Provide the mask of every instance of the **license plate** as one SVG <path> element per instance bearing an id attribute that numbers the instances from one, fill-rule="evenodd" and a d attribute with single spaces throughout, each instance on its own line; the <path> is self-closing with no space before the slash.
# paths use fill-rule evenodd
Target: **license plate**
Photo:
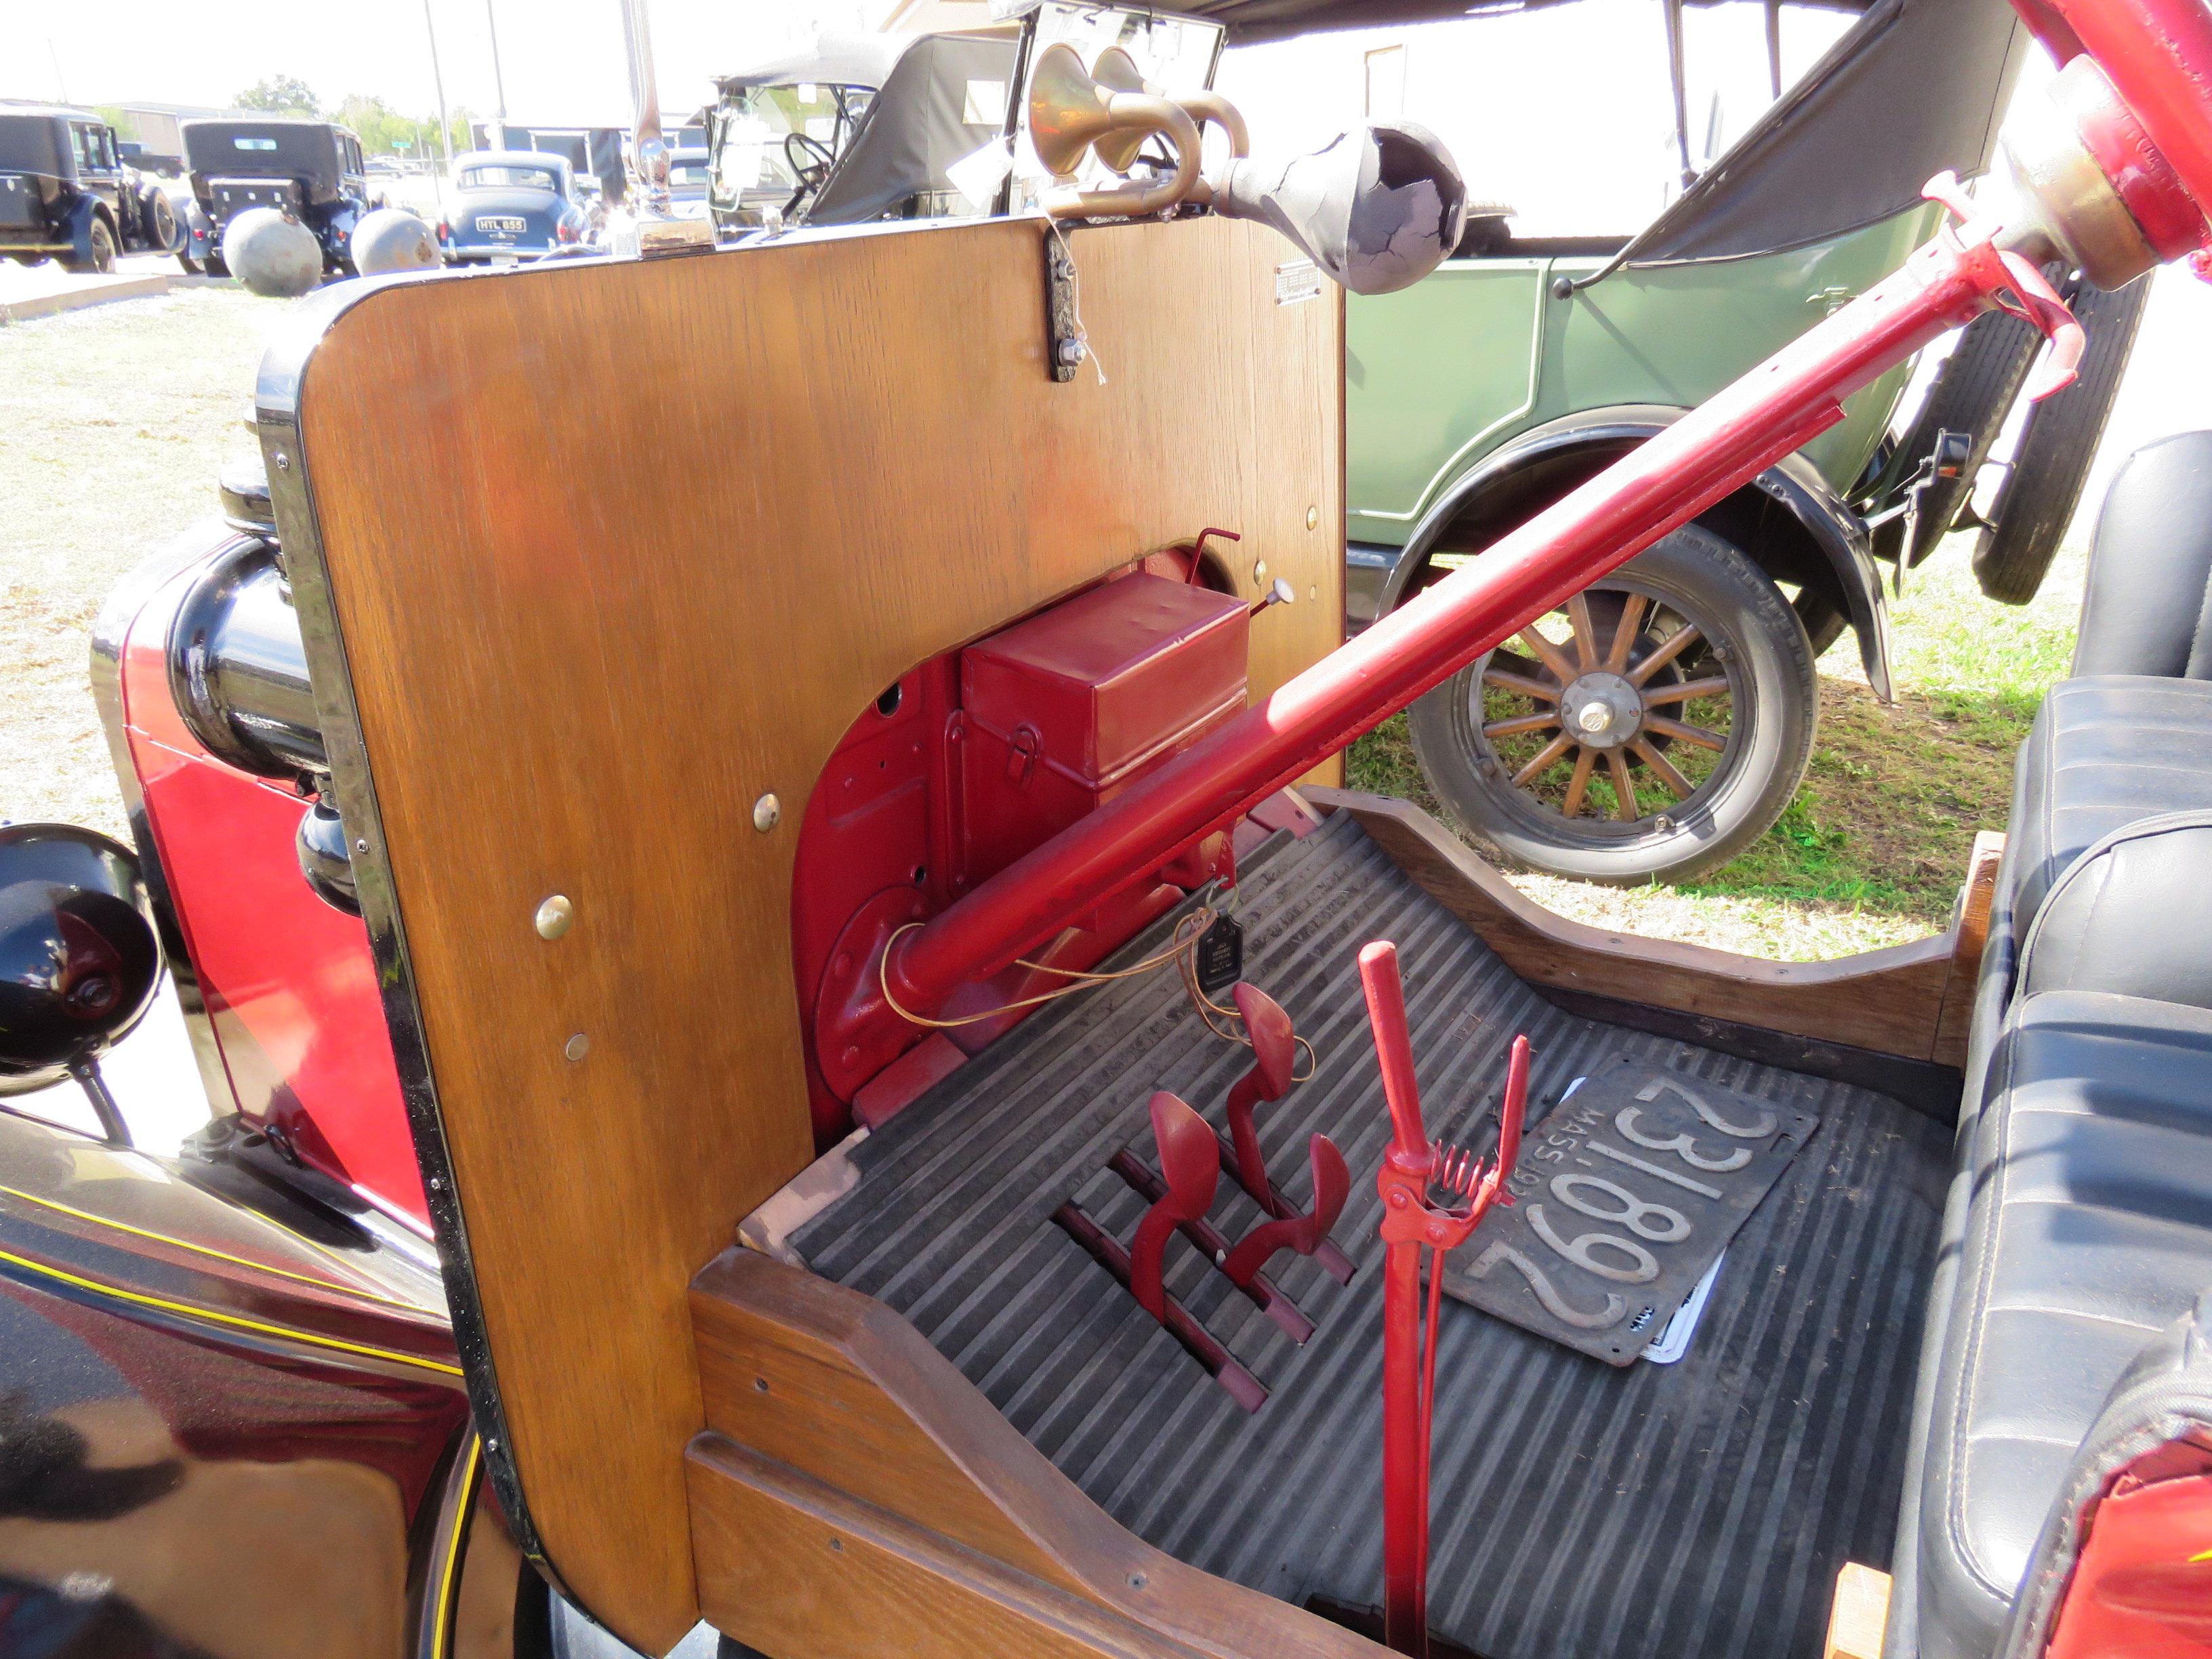
<path id="1" fill-rule="evenodd" d="M 477 227 L 479 230 L 491 233 L 520 234 L 526 228 L 526 221 L 522 217 L 501 216 L 483 216 L 477 219 Z"/>
<path id="2" fill-rule="evenodd" d="M 1465 1251 L 1447 1260 L 1443 1287 L 1456 1298 L 1613 1365 L 1631 1364 L 1656 1338 L 1818 1126 L 1816 1115 L 1682 1073 L 1626 1062 L 1599 1069 L 1528 1132 L 1510 1188 L 1512 1206 L 1493 1208 Z"/>

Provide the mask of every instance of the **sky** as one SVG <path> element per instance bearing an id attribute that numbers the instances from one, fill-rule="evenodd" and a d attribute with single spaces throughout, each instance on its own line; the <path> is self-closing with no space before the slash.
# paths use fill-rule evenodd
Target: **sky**
<path id="1" fill-rule="evenodd" d="M 429 26 L 434 25 L 448 105 L 490 114 L 496 97 L 487 13 L 496 18 L 500 65 L 512 119 L 628 125 L 629 109 L 619 0 L 102 0 L 85 13 L 45 0 L 0 0 L 0 97 L 68 100 L 82 104 L 141 100 L 221 106 L 266 75 L 293 75 L 306 80 L 327 106 L 350 93 L 375 94 L 406 114 L 434 112 Z M 822 28 L 869 27 L 889 7 L 885 0 L 652 0 L 650 15 L 665 110 L 694 110 L 711 94 L 710 77 L 757 57 L 803 44 Z"/>

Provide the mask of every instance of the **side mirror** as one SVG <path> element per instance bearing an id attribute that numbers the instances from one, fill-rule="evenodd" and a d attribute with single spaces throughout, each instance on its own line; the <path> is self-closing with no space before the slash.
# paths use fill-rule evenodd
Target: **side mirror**
<path id="1" fill-rule="evenodd" d="M 129 850 L 104 835 L 68 824 L 36 823 L 0 826 L 0 1097 L 28 1092 L 75 1076 L 86 1089 L 112 1138 L 128 1139 L 95 1070 L 99 1057 L 137 1024 L 150 1007 L 161 977 L 161 957 L 153 911 L 136 859 Z"/>
<path id="2" fill-rule="evenodd" d="M 1439 139 L 1416 123 L 1385 120 L 1346 132 L 1316 152 L 1288 161 L 1234 160 L 1212 194 L 1215 210 L 1227 216 L 1269 223 L 1312 258 L 1328 276 L 1353 294 L 1378 295 L 1401 290 L 1431 272 L 1455 247 L 1462 230 L 1467 201 L 1463 179 Z"/>

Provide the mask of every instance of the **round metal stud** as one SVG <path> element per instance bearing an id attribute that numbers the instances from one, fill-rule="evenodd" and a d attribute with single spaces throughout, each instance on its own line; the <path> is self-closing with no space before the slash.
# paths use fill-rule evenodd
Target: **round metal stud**
<path id="1" fill-rule="evenodd" d="M 572 1035 L 564 1046 L 563 1054 L 571 1061 L 580 1061 L 589 1051 L 590 1044 L 588 1037 L 582 1031 Z"/>
<path id="2" fill-rule="evenodd" d="M 757 830 L 764 834 L 773 830 L 781 821 L 781 803 L 775 793 L 768 793 L 761 796 L 755 803 L 752 812 L 752 822 Z"/>
<path id="3" fill-rule="evenodd" d="M 568 931 L 573 923 L 574 913 L 573 902 L 564 895 L 556 893 L 545 899 L 537 908 L 533 920 L 536 931 L 541 937 L 549 941 L 559 939 Z"/>
<path id="4" fill-rule="evenodd" d="M 1268 568 L 1264 559 L 1255 562 L 1253 570 L 1253 580 L 1255 585 L 1261 584 L 1267 580 Z"/>
<path id="5" fill-rule="evenodd" d="M 1306 527 L 1310 531 L 1317 529 L 1320 520 L 1318 507 L 1310 505 L 1305 516 Z"/>

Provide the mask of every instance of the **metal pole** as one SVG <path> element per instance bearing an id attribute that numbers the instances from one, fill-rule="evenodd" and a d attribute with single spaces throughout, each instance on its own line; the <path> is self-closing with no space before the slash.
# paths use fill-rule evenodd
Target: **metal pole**
<path id="1" fill-rule="evenodd" d="M 450 140 L 450 121 L 442 82 L 431 8 L 431 0 L 424 0 L 425 20 L 439 112 L 439 135 L 448 179 L 452 173 L 453 155 Z"/>
<path id="2" fill-rule="evenodd" d="M 1113 801 L 983 882 L 943 913 L 899 937 L 856 977 L 850 999 L 817 1039 L 852 1042 L 891 994 L 896 1008 L 933 1015 L 957 986 L 997 971 L 1020 953 L 1418 698 L 1474 659 L 1841 420 L 1841 400 L 1929 342 L 1989 308 L 1995 293 L 2018 283 L 1988 247 L 1965 247 L 1947 234 L 1822 324 L 1454 573 L 1311 666 Z"/>
<path id="3" fill-rule="evenodd" d="M 59 61 L 57 49 L 52 37 L 49 36 L 47 40 L 50 59 L 55 73 L 60 103 L 67 105 L 70 101 L 66 83 Z"/>
<path id="4" fill-rule="evenodd" d="M 1662 0 L 1674 114 L 1682 185 L 1686 189 L 1697 177 L 1691 161 L 1688 140 L 1683 7 L 1683 0 Z"/>
<path id="5" fill-rule="evenodd" d="M 507 109 L 503 84 L 503 76 L 498 48 L 495 15 L 493 0 L 486 0 L 486 12 L 495 79 L 495 131 L 496 134 L 495 147 L 503 149 L 507 148 Z"/>

